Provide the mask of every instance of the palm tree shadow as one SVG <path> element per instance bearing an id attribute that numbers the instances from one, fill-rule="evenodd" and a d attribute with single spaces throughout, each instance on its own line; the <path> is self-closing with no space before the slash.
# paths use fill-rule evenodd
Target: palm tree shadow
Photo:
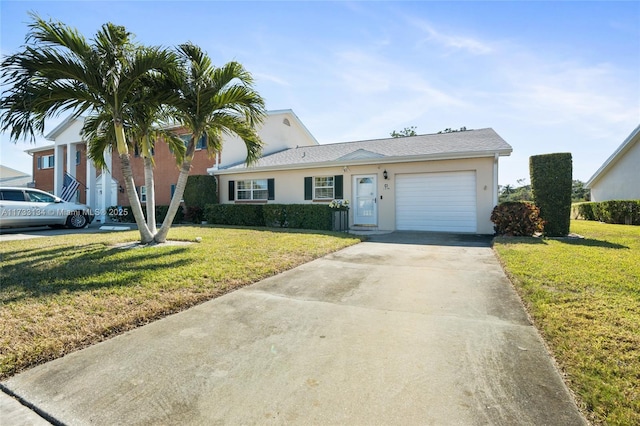
<path id="1" fill-rule="evenodd" d="M 39 251 L 31 251 L 30 256 L 22 256 L 18 254 L 12 258 L 10 254 L 3 259 L 2 278 L 2 290 L 0 294 L 0 303 L 9 303 L 31 298 L 49 297 L 64 294 L 89 292 L 109 288 L 113 289 L 134 286 L 145 279 L 149 272 L 185 266 L 190 260 L 179 255 L 188 249 L 178 246 L 159 251 L 154 249 L 135 249 L 136 252 L 121 256 L 123 249 L 114 247 L 105 248 L 103 244 L 92 244 L 84 247 L 82 253 L 70 257 L 68 247 L 50 248 Z M 65 261 L 54 261 L 61 256 L 66 256 Z"/>

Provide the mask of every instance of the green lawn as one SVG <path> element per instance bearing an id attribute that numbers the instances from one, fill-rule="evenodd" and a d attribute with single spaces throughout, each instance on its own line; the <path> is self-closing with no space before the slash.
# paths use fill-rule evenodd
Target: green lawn
<path id="1" fill-rule="evenodd" d="M 136 242 L 138 232 L 83 234 L 3 242 L 0 246 L 0 378 L 5 378 L 31 366 L 50 360 L 180 310 L 275 274 L 360 241 L 351 235 L 326 233 L 187 226 L 172 228 L 168 239 L 194 242 L 198 236 L 203 239 L 198 243 L 123 249 L 117 244 Z"/>
<path id="2" fill-rule="evenodd" d="M 494 248 L 564 373 L 569 386 L 578 397 L 579 402 L 595 424 L 640 425 L 640 227 L 581 221 L 572 221 L 571 231 L 586 238 L 579 239 L 496 238 Z"/>

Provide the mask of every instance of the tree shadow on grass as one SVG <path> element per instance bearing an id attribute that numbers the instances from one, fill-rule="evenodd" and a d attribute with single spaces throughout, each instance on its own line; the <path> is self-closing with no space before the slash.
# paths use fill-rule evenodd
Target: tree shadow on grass
<path id="1" fill-rule="evenodd" d="M 585 238 L 565 237 L 520 237 L 499 236 L 493 241 L 505 244 L 522 244 L 539 245 L 537 244 L 548 245 L 548 241 L 556 241 L 563 244 L 590 247 L 597 247 L 615 249 L 629 249 L 629 247 L 627 246 L 603 240 Z"/>
<path id="2" fill-rule="evenodd" d="M 189 249 L 183 246 L 163 247 L 162 251 L 152 247 L 130 250 L 104 246 L 104 244 L 91 244 L 78 247 L 61 246 L 57 248 L 33 249 L 26 253 L 4 253 L 1 273 L 2 287 L 0 293 L 0 303 L 8 303 L 30 298 L 48 297 L 62 294 L 88 292 L 108 288 L 119 288 L 137 285 L 150 275 L 157 271 L 181 267 L 190 263 L 190 259 L 180 255 Z"/>
<path id="3" fill-rule="evenodd" d="M 629 247 L 624 245 L 610 242 L 609 241 L 593 239 L 585 238 L 559 237 L 559 238 L 553 237 L 555 238 L 548 238 L 551 240 L 557 241 L 561 243 L 570 245 L 592 247 L 596 247 L 614 249 L 629 249 Z"/>

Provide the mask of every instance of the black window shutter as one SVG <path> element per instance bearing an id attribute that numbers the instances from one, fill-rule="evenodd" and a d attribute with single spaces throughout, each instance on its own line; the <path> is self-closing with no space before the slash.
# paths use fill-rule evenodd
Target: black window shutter
<path id="1" fill-rule="evenodd" d="M 334 176 L 334 198 L 337 199 L 343 199 L 343 175 L 338 175 Z"/>
<path id="2" fill-rule="evenodd" d="M 37 169 L 41 169 L 42 167 L 42 156 L 38 156 L 37 159 Z"/>
<path id="3" fill-rule="evenodd" d="M 274 190 L 275 181 L 272 177 L 272 179 L 268 179 L 268 200 L 273 200 L 275 199 L 275 195 Z"/>
<path id="4" fill-rule="evenodd" d="M 231 180 L 228 183 L 228 190 L 229 188 L 228 197 L 229 201 L 234 201 L 235 199 L 235 181 Z"/>
<path id="5" fill-rule="evenodd" d="M 312 177 L 305 177 L 304 180 L 304 199 L 306 200 L 310 200 L 314 199 L 312 194 L 313 190 Z"/>

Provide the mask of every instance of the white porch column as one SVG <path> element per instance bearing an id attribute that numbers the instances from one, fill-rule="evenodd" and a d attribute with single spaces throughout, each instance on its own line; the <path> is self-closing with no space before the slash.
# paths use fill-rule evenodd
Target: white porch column
<path id="1" fill-rule="evenodd" d="M 105 223 L 107 216 L 106 212 L 109 207 L 113 205 L 112 200 L 115 200 L 111 193 L 112 191 L 112 176 L 109 170 L 104 169 L 106 170 L 102 170 L 101 179 L 101 186 L 102 192 L 100 195 L 101 198 L 100 203 L 101 207 L 100 216 L 95 217 L 103 223 Z M 105 149 L 104 154 L 105 162 L 110 168 L 113 166 L 111 152 Z"/>
<path id="2" fill-rule="evenodd" d="M 100 212 L 95 212 L 98 206 L 97 203 L 97 198 L 96 185 L 97 181 L 96 174 L 96 169 L 94 164 L 92 160 L 87 157 L 86 178 L 86 204 L 93 210 L 96 215 L 100 214 Z"/>
<path id="3" fill-rule="evenodd" d="M 494 156 L 493 179 L 493 205 L 494 207 L 498 205 L 499 196 L 498 191 L 499 179 L 498 181 L 499 165 L 499 154 L 496 153 Z"/>
<path id="4" fill-rule="evenodd" d="M 62 192 L 63 183 L 64 175 L 64 145 L 56 145 L 54 149 L 54 195 L 59 196 Z"/>
<path id="5" fill-rule="evenodd" d="M 76 158 L 77 144 L 71 143 L 67 145 L 67 157 L 66 155 L 67 173 L 72 177 L 76 178 Z"/>

